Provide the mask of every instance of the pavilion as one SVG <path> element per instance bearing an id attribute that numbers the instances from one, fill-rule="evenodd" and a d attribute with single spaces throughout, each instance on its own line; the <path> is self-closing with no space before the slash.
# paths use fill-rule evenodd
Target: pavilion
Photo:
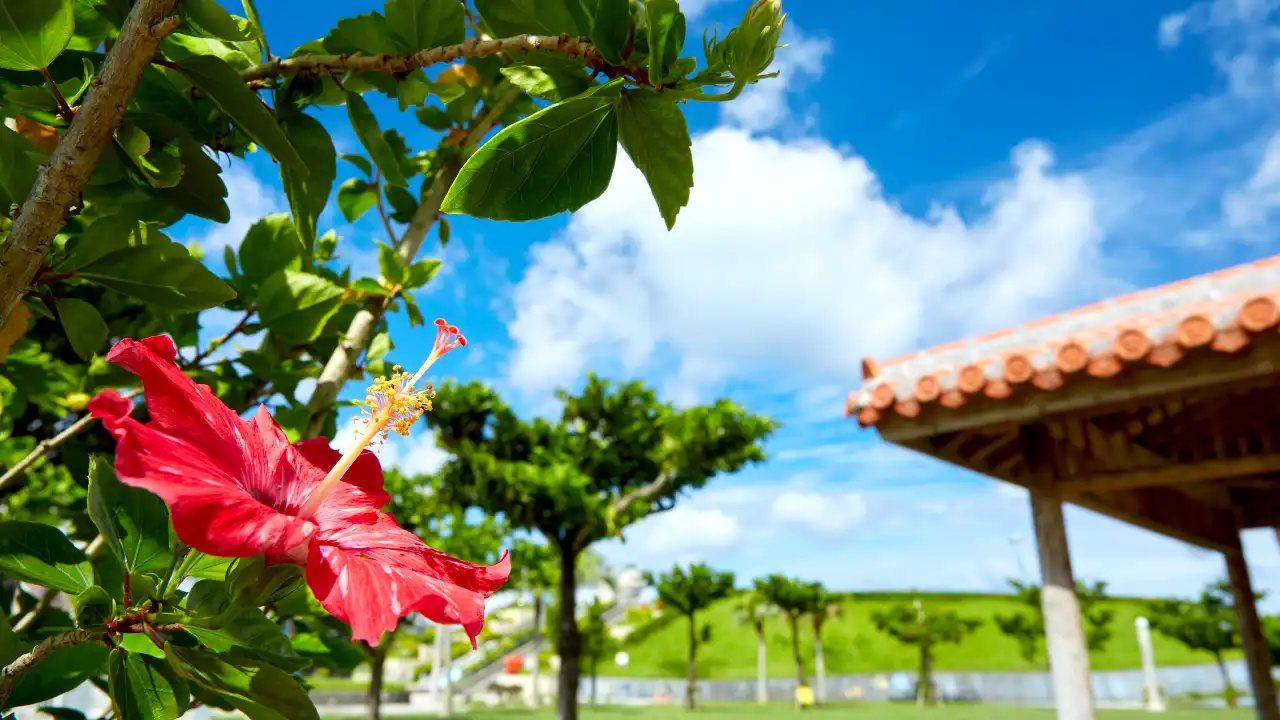
<path id="1" fill-rule="evenodd" d="M 848 396 L 846 412 L 890 442 L 1028 489 L 1042 574 L 1047 642 L 1059 719 L 1093 720 L 1094 712 L 1090 666 L 1064 526 L 1062 504 L 1068 502 L 1194 545 L 1222 552 L 1238 610 L 1240 633 L 1259 719 L 1280 720 L 1270 661 L 1241 544 L 1242 529 L 1280 527 L 1280 255 L 1110 300 L 1011 329 L 928 349 L 886 362 L 862 361 L 864 387 Z"/>

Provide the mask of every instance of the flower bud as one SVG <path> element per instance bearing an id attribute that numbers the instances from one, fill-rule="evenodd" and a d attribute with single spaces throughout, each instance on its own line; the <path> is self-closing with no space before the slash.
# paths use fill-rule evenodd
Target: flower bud
<path id="1" fill-rule="evenodd" d="M 61 402 L 64 407 L 73 412 L 79 412 L 84 410 L 88 405 L 91 398 L 88 394 L 81 392 L 71 392 L 66 395 Z"/>
<path id="2" fill-rule="evenodd" d="M 149 601 L 159 601 L 159 579 L 155 574 L 134 572 L 129 575 L 133 606 L 142 606 Z"/>
<path id="3" fill-rule="evenodd" d="M 114 601 L 103 587 L 95 585 L 89 587 L 72 598 L 76 626 L 81 629 L 102 626 L 114 614 Z"/>
<path id="4" fill-rule="evenodd" d="M 753 82 L 766 72 L 772 63 L 786 17 L 781 11 L 781 0 L 755 0 L 745 13 L 741 24 L 733 35 L 733 73 L 738 79 Z"/>

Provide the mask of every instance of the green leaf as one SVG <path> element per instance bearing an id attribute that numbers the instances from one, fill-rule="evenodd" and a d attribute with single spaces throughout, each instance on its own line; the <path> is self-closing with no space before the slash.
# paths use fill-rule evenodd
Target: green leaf
<path id="1" fill-rule="evenodd" d="M 176 141 L 180 147 L 183 170 L 181 182 L 174 188 L 154 188 L 151 193 L 165 202 L 186 212 L 221 223 L 229 222 L 230 212 L 226 204 L 227 189 L 220 176 L 221 169 L 217 162 L 205 154 L 201 144 L 194 139 L 182 124 L 168 117 L 157 115 L 130 115 L 129 119 L 148 135 L 152 144 L 164 144 L 170 141 Z"/>
<path id="2" fill-rule="evenodd" d="M 539 67 L 531 64 L 502 67 L 501 71 L 512 83 L 534 97 L 553 102 L 558 102 L 579 95 L 589 87 L 590 83 L 585 75 L 564 73 L 557 69 Z"/>
<path id="3" fill-rule="evenodd" d="M 403 188 L 388 185 L 385 189 L 386 198 L 392 208 L 390 215 L 391 219 L 401 223 L 410 223 L 418 208 L 419 204 L 412 194 Z"/>
<path id="4" fill-rule="evenodd" d="M 175 720 L 185 713 L 190 703 L 190 695 L 187 682 L 176 674 L 164 660 L 151 656 L 128 653 L 123 650 L 116 650 L 111 653 L 108 669 L 109 692 L 116 718 L 120 720 Z"/>
<path id="5" fill-rule="evenodd" d="M 85 266 L 107 253 L 128 247 L 130 237 L 136 225 L 131 219 L 115 216 L 104 216 L 94 220 L 80 237 L 74 246 L 71 256 L 71 265 L 78 267 Z"/>
<path id="6" fill-rule="evenodd" d="M 590 28 L 581 5 L 581 0 L 475 0 L 475 8 L 497 36 L 506 37 L 524 34 L 554 35 L 567 34 L 571 36 L 589 35 Z"/>
<path id="7" fill-rule="evenodd" d="M 0 175 L 0 211 L 7 215 L 10 204 L 21 205 L 26 199 L 28 192 L 35 182 L 39 162 L 32 157 L 32 151 L 36 149 L 28 140 L 0 122 L 0 168 L 4 168 Z M 0 0 L 1 4 L 7 0 Z"/>
<path id="8" fill-rule="evenodd" d="M 362 156 L 349 154 L 344 154 L 339 156 L 343 160 L 355 166 L 363 172 L 366 176 L 371 178 L 373 174 L 373 168 L 369 160 Z"/>
<path id="9" fill-rule="evenodd" d="M 235 69 L 221 59 L 211 55 L 196 55 L 178 61 L 178 70 L 202 91 L 256 143 L 264 148 L 276 159 L 304 178 L 308 175 L 307 165 L 266 106 L 244 83 Z"/>
<path id="10" fill-rule="evenodd" d="M 138 245 L 111 252 L 78 269 L 77 277 L 172 311 L 195 311 L 217 306 L 235 297 L 235 292 L 197 260 L 190 257 L 186 248 L 176 242 L 165 245 Z"/>
<path id="11" fill-rule="evenodd" d="M 163 650 L 157 647 L 147 635 L 137 633 L 122 635 L 118 640 L 119 646 L 131 653 L 137 653 L 159 658 L 164 658 Z"/>
<path id="12" fill-rule="evenodd" d="M 4 93 L 3 99 L 8 103 L 26 108 L 44 110 L 54 114 L 59 108 L 59 104 L 47 84 L 40 84 L 21 87 Z M 80 88 L 84 86 L 84 82 L 78 78 L 73 78 L 57 83 L 60 93 L 69 103 L 74 105 L 73 97 L 79 93 Z"/>
<path id="13" fill-rule="evenodd" d="M 379 243 L 379 265 L 382 276 L 388 285 L 394 285 L 403 284 L 406 273 L 405 267 L 397 251 L 387 244 Z"/>
<path id="14" fill-rule="evenodd" d="M 174 646 L 170 643 L 166 648 L 166 654 L 176 666 L 177 672 L 192 682 L 219 695 L 253 720 L 319 720 L 319 715 L 306 692 L 291 675 L 267 664 L 230 656 L 216 656 L 206 650 Z"/>
<path id="15" fill-rule="evenodd" d="M 261 659 L 290 672 L 294 672 L 310 665 L 309 661 L 298 654 L 279 625 L 265 617 L 256 610 L 235 618 L 217 629 L 206 628 L 202 624 L 210 618 L 196 618 L 184 623 L 185 630 L 209 649 L 221 653 L 236 647 L 242 648 L 246 654 Z"/>
<path id="16" fill-rule="evenodd" d="M 300 246 L 297 233 L 289 215 L 281 213 L 274 213 L 267 216 L 252 225 L 247 232 L 238 250 L 238 259 L 242 275 L 250 287 L 258 287 L 271 275 L 282 270 L 297 270 L 301 268 Z"/>
<path id="17" fill-rule="evenodd" d="M 453 125 L 453 121 L 444 109 L 434 106 L 427 106 L 417 110 L 416 115 L 418 119 L 422 124 L 430 129 L 438 131 L 443 131 L 448 129 Z"/>
<path id="18" fill-rule="evenodd" d="M 172 557 L 169 546 L 169 515 L 167 507 L 159 497 L 146 490 L 126 485 L 119 480 L 111 464 L 103 457 L 90 457 L 88 510 L 91 518 L 108 544 L 129 572 L 158 572 L 166 569 Z"/>
<path id="19" fill-rule="evenodd" d="M 340 307 L 343 294 L 343 289 L 323 277 L 301 272 L 284 270 L 271 275 L 262 285 L 258 298 L 258 309 L 261 323 L 287 342 L 301 344 L 313 341 L 320 333 L 325 323 Z"/>
<path id="20" fill-rule="evenodd" d="M 0 666 L 6 666 L 23 653 L 24 649 L 22 644 L 12 629 L 6 613 L 0 613 Z"/>
<path id="21" fill-rule="evenodd" d="M 346 95 L 349 119 L 362 144 L 387 183 L 401 187 L 407 187 L 407 182 L 400 168 L 396 155 L 383 135 L 377 120 L 362 97 L 349 91 Z"/>
<path id="22" fill-rule="evenodd" d="M 597 0 L 591 31 L 592 42 L 605 60 L 612 64 L 621 64 L 623 60 L 621 54 L 630 39 L 632 19 L 629 0 Z"/>
<path id="23" fill-rule="evenodd" d="M 187 571 L 190 576 L 198 578 L 220 581 L 224 579 L 230 566 L 234 562 L 234 558 L 225 558 L 207 555 L 201 553 L 198 559 L 192 562 Z"/>
<path id="24" fill-rule="evenodd" d="M 64 534 L 55 527 L 41 523 L 18 521 L 0 521 L 0 574 L 22 581 L 76 595 L 93 584 L 93 572 L 85 554 L 71 543 Z"/>
<path id="25" fill-rule="evenodd" d="M 360 278 L 350 283 L 350 288 L 369 295 L 384 296 L 388 294 L 389 290 L 376 280 L 369 278 Z"/>
<path id="26" fill-rule="evenodd" d="M 182 0 L 179 10 L 184 20 L 177 32 L 204 37 L 211 37 L 234 42 L 256 39 L 259 35 L 258 29 L 246 19 L 232 15 L 214 0 Z"/>
<path id="27" fill-rule="evenodd" d="M 434 277 L 441 267 L 441 261 L 433 258 L 423 260 L 416 263 L 411 266 L 403 284 L 408 289 L 414 289 L 422 287 L 428 284 Z"/>
<path id="28" fill-rule="evenodd" d="M 74 9 L 72 0 L 0 0 L 0 68 L 21 71 L 40 70 L 48 67 L 63 51 L 71 39 L 74 29 Z"/>
<path id="29" fill-rule="evenodd" d="M 680 107 L 653 90 L 643 88 L 624 94 L 619 106 L 618 117 L 621 143 L 631 159 L 644 175 L 668 229 L 673 228 L 678 214 L 688 203 L 694 180 L 694 173 L 691 141 L 686 120 Z"/>
<path id="30" fill-rule="evenodd" d="M 386 0 L 385 9 L 386 19 L 392 33 L 401 45 L 401 52 L 410 53 L 425 49 L 460 43 L 466 38 L 464 6 L 459 0 Z"/>
<path id="31" fill-rule="evenodd" d="M 337 25 L 323 41 L 323 47 L 326 52 L 333 54 L 347 54 L 359 52 L 369 55 L 396 54 L 400 52 L 399 46 L 385 17 L 377 12 L 341 19 Z"/>
<path id="32" fill-rule="evenodd" d="M 415 298 L 410 294 L 405 294 L 400 296 L 404 303 L 411 327 L 417 327 L 425 324 L 425 320 L 420 308 Z"/>
<path id="33" fill-rule="evenodd" d="M 451 225 L 446 218 L 439 218 L 438 223 L 438 233 L 439 239 L 442 249 L 446 248 L 451 238 Z"/>
<path id="34" fill-rule="evenodd" d="M 516 221 L 540 219 L 568 210 L 575 211 L 601 195 L 608 188 L 616 158 L 618 127 L 615 100 L 609 97 L 587 96 L 565 101 L 542 110 L 502 130 L 469 158 L 444 199 L 442 210 L 448 213 L 462 213 L 479 218 Z"/>
<path id="35" fill-rule="evenodd" d="M 59 320 L 74 351 L 83 359 L 88 360 L 104 346 L 108 338 L 109 331 L 106 323 L 97 309 L 88 303 L 74 298 L 59 298 L 56 305 Z"/>
<path id="36" fill-rule="evenodd" d="M 18 678 L 13 684 L 10 694 L 3 703 L 3 709 L 29 705 L 45 701 L 74 689 L 90 678 L 102 674 L 109 651 L 104 644 L 93 642 L 59 648 Z"/>
<path id="37" fill-rule="evenodd" d="M 346 220 L 353 223 L 357 220 L 366 212 L 377 204 L 377 196 L 369 182 L 355 178 L 351 178 L 344 182 L 339 188 L 337 195 L 337 204 Z"/>
<path id="38" fill-rule="evenodd" d="M 281 164 L 281 173 L 284 186 L 290 205 L 299 239 L 309 254 L 314 252 L 318 220 L 326 205 L 336 178 L 336 151 L 331 138 L 321 123 L 313 117 L 304 113 L 293 113 L 287 117 L 283 124 L 284 129 L 291 142 L 308 159 L 309 175 L 300 175 L 294 168 Z"/>
<path id="39" fill-rule="evenodd" d="M 376 335 L 369 345 L 366 355 L 366 362 L 372 362 L 382 359 L 394 347 L 389 334 L 384 332 Z"/>
<path id="40" fill-rule="evenodd" d="M 647 29 L 649 45 L 649 71 L 650 81 L 655 84 L 659 83 L 666 77 L 669 66 L 676 61 L 683 46 L 686 28 L 685 16 L 680 10 L 678 0 L 647 0 L 645 6 L 647 17 Z"/>

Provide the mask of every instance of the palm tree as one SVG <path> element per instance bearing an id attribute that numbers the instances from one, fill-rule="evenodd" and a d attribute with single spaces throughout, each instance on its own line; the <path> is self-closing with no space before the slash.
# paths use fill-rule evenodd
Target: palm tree
<path id="1" fill-rule="evenodd" d="M 730 596 L 733 592 L 734 574 L 714 571 L 704 564 L 692 564 L 686 569 L 676 566 L 669 572 L 656 577 L 650 576 L 649 581 L 655 586 L 664 605 L 687 617 L 689 622 L 688 671 L 686 695 L 686 708 L 694 711 L 696 702 L 697 678 L 696 658 L 699 641 L 697 614 L 709 608 L 715 603 Z M 705 642 L 708 638 L 706 628 L 701 639 Z"/>
<path id="2" fill-rule="evenodd" d="M 841 603 L 838 597 L 826 591 L 820 583 L 813 583 L 808 586 L 810 591 L 808 614 L 811 620 L 814 634 L 815 650 L 814 658 L 815 672 L 815 699 L 820 703 L 825 700 L 825 665 L 822 638 L 822 631 L 826 621 L 838 615 L 841 610 Z"/>
<path id="3" fill-rule="evenodd" d="M 738 615 L 740 623 L 752 625 L 757 641 L 757 700 L 759 704 L 767 704 L 768 698 L 767 673 L 767 641 L 765 633 L 765 624 L 769 618 L 776 616 L 778 610 L 758 591 L 750 591 L 739 596 Z"/>

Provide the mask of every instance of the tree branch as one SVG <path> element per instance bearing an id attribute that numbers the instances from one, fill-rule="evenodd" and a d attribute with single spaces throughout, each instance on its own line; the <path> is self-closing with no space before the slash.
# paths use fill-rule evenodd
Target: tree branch
<path id="1" fill-rule="evenodd" d="M 222 336 L 211 341 L 208 347 L 204 351 L 199 353 L 184 365 L 189 368 L 195 368 L 199 366 L 201 362 L 232 338 L 242 332 L 256 312 L 255 308 L 249 308 L 239 322 L 231 329 Z"/>
<path id="2" fill-rule="evenodd" d="M 458 59 L 486 57 L 502 53 L 526 54 L 537 51 L 551 52 L 584 59 L 592 66 L 610 67 L 603 59 L 587 37 L 520 35 L 507 38 L 470 38 L 458 44 L 426 49 L 407 56 L 354 54 L 332 55 L 304 55 L 288 58 L 277 58 L 268 62 L 252 66 L 241 72 L 241 78 L 247 81 L 292 74 L 308 74 L 313 75 L 337 71 L 372 71 L 395 75 L 402 75 L 433 64 L 451 62 Z"/>
<path id="3" fill-rule="evenodd" d="M 0 492 L 4 489 L 27 469 L 46 454 L 57 448 L 89 427 L 96 418 L 88 413 L 61 432 L 51 438 L 39 442 L 29 453 L 10 469 L 0 476 Z M 134 389 L 121 393 L 124 398 L 131 398 L 139 393 L 138 389 Z"/>
<path id="4" fill-rule="evenodd" d="M 375 186 L 376 206 L 383 222 L 385 230 L 391 243 L 394 246 L 398 244 L 398 240 L 392 225 L 384 202 L 383 183 L 381 172 L 380 170 L 375 173 L 374 186 Z"/>
<path id="5" fill-rule="evenodd" d="M 638 502 L 652 499 L 668 489 L 675 477 L 675 473 L 671 471 L 664 471 L 653 481 L 636 489 L 619 499 L 611 509 L 611 517 L 615 518 L 625 512 L 629 507 Z"/>
<path id="6" fill-rule="evenodd" d="M 95 168 L 99 157 L 118 125 L 160 41 L 177 26 L 177 18 L 173 16 L 178 0 L 139 0 L 131 10 L 93 88 L 45 165 L 41 168 L 0 253 L 0 328 L 4 325 L 45 260 L 53 239 L 65 223 L 68 209 L 79 197 Z"/>
<path id="7" fill-rule="evenodd" d="M 440 169 L 397 245 L 397 251 L 406 266 L 414 261 L 429 232 L 439 217 L 441 204 L 464 162 L 498 121 L 507 108 L 520 97 L 521 90 L 504 81 L 499 99 L 473 120 L 463 147 L 461 157 Z M 353 319 L 343 339 L 334 350 L 326 364 L 308 401 L 311 416 L 303 438 L 310 439 L 322 434 L 328 411 L 333 405 L 361 355 L 369 343 L 389 303 L 384 303 L 379 309 L 362 308 Z"/>
<path id="8" fill-rule="evenodd" d="M 7 698 L 15 680 L 38 663 L 46 659 L 55 651 L 67 647 L 106 639 L 105 633 L 85 630 L 74 630 L 52 636 L 39 643 L 33 650 L 20 656 L 0 671 L 0 705 Z"/>

